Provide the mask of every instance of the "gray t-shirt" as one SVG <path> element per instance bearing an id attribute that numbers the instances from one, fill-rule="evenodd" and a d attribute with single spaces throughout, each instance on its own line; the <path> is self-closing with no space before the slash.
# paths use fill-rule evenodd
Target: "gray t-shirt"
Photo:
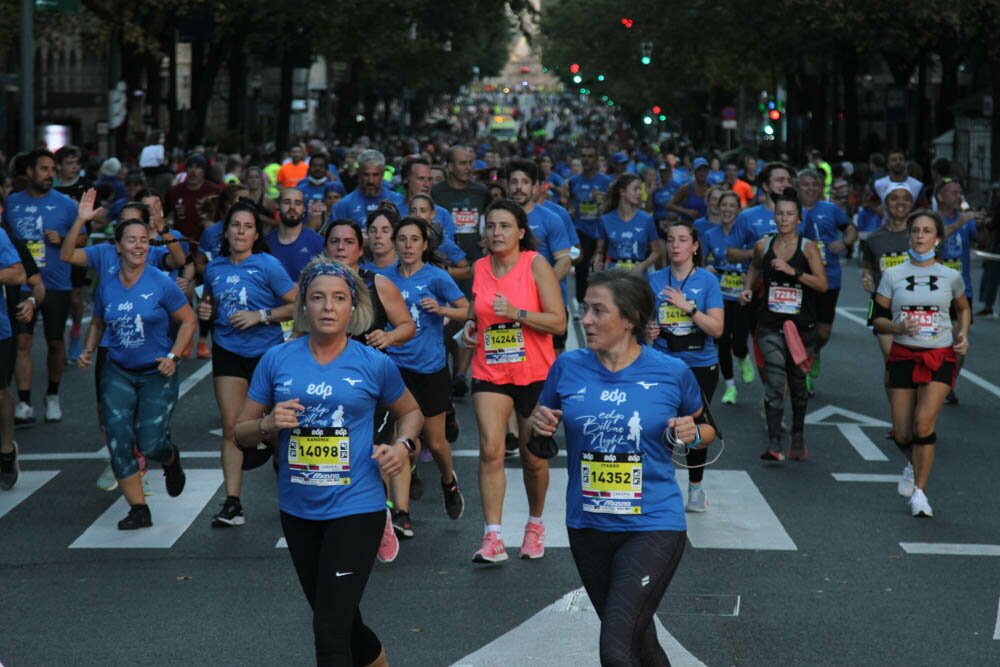
<path id="1" fill-rule="evenodd" d="M 953 344 L 951 320 L 949 310 L 955 297 L 965 294 L 964 281 L 960 273 L 937 262 L 929 266 L 919 267 L 908 261 L 884 271 L 876 292 L 890 300 L 893 320 L 915 319 L 921 327 L 915 336 L 904 334 L 894 334 L 894 341 L 905 346 L 921 348 L 943 348 Z"/>
<path id="2" fill-rule="evenodd" d="M 873 267 L 873 282 L 876 287 L 880 284 L 881 276 L 887 269 L 900 264 L 908 263 L 909 237 L 908 232 L 904 229 L 897 231 L 889 231 L 883 226 L 872 232 L 862 244 L 863 262 Z"/>

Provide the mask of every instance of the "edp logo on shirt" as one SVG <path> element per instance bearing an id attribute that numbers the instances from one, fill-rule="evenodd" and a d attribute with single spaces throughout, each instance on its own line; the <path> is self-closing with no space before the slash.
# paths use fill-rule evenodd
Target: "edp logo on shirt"
<path id="1" fill-rule="evenodd" d="M 310 395 L 314 395 L 326 399 L 330 397 L 334 391 L 332 385 L 328 385 L 324 382 L 316 384 L 310 384 L 307 386 L 306 393 Z"/>
<path id="2" fill-rule="evenodd" d="M 620 405 L 627 400 L 627 394 L 619 389 L 612 390 L 603 390 L 599 400 L 615 403 L 616 405 Z"/>

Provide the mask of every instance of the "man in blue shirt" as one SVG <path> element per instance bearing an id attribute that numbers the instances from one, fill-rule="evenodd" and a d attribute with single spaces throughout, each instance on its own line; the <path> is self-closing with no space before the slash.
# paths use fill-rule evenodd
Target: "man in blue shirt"
<path id="1" fill-rule="evenodd" d="M 770 234 L 775 234 L 777 230 L 774 221 L 774 205 L 770 197 L 772 193 L 780 195 L 791 183 L 796 172 L 783 162 L 770 162 L 759 173 L 760 186 L 764 194 L 763 203 L 743 210 L 737 217 L 730 231 L 728 238 L 727 258 L 729 262 L 736 263 L 746 262 L 752 259 L 754 246 L 761 237 Z"/>
<path id="2" fill-rule="evenodd" d="M 306 177 L 298 182 L 295 187 L 304 193 L 310 226 L 317 229 L 327 220 L 326 195 L 328 191 L 333 190 L 340 192 L 341 196 L 347 194 L 342 185 L 338 180 L 331 179 L 329 159 L 325 154 L 320 153 L 312 156 L 309 163 L 309 170 Z"/>
<path id="3" fill-rule="evenodd" d="M 24 242 L 41 271 L 46 297 L 40 308 L 48 347 L 47 364 L 49 381 L 45 399 L 47 423 L 62 420 L 58 391 L 66 361 L 64 334 L 71 298 L 70 265 L 60 259 L 61 241 L 77 217 L 77 203 L 53 189 L 56 169 L 54 155 L 48 150 L 40 149 L 29 153 L 27 160 L 28 188 L 7 198 L 2 219 L 14 238 Z M 35 319 L 30 322 L 18 324 L 18 352 L 15 373 L 19 402 L 15 409 L 16 423 L 30 423 L 35 420 L 31 400 L 32 367 L 31 350 Z"/>
<path id="4" fill-rule="evenodd" d="M 386 163 L 384 155 L 377 150 L 367 149 L 359 155 L 357 161 L 359 167 L 358 180 L 358 187 L 335 205 L 331 218 L 336 219 L 352 219 L 364 228 L 368 213 L 377 208 L 382 201 L 389 200 L 398 208 L 403 202 L 400 196 L 385 186 L 384 178 Z"/>
<path id="5" fill-rule="evenodd" d="M 279 199 L 279 213 L 280 223 L 266 238 L 271 254 L 280 261 L 292 281 L 297 281 L 302 269 L 316 256 L 324 251 L 324 241 L 321 235 L 302 224 L 306 214 L 306 205 L 303 193 L 299 188 L 287 188 L 282 190 Z"/>
<path id="6" fill-rule="evenodd" d="M 610 186 L 613 179 L 609 176 L 598 171 L 598 155 L 596 145 L 581 142 L 578 146 L 578 155 L 581 161 L 582 173 L 570 178 L 569 185 L 570 203 L 568 207 L 574 218 L 581 242 L 581 259 L 576 270 L 576 295 L 578 303 L 582 303 L 586 292 L 589 270 L 599 234 L 597 230 L 600 217 L 600 205 L 604 194 Z"/>
<path id="7" fill-rule="evenodd" d="M 10 490 L 18 480 L 19 470 L 17 459 L 18 453 L 13 439 L 14 427 L 12 404 L 9 385 L 13 372 L 14 355 L 13 348 L 15 344 L 9 314 L 10 310 L 5 297 L 5 289 L 0 289 L 0 407 L 0 486 L 0 490 Z M 0 228 L 0 285 L 17 287 L 26 281 L 26 272 L 17 251 L 5 232 Z"/>

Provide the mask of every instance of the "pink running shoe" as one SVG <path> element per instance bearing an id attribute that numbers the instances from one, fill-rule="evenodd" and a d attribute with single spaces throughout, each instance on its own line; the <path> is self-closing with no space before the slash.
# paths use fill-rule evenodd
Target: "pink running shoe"
<path id="1" fill-rule="evenodd" d="M 391 513 L 387 508 L 386 513 L 386 522 L 383 534 L 377 554 L 378 561 L 382 563 L 389 563 L 395 560 L 399 551 L 399 541 L 393 528 Z"/>
<path id="2" fill-rule="evenodd" d="M 504 543 L 495 531 L 491 531 L 484 536 L 481 548 L 473 555 L 473 562 L 480 563 L 497 563 L 505 561 L 508 559 Z"/>
<path id="3" fill-rule="evenodd" d="M 522 544 L 520 550 L 520 558 L 525 559 L 541 559 L 544 555 L 544 546 L 543 541 L 545 532 L 544 525 L 533 524 L 529 521 L 526 525 Z"/>

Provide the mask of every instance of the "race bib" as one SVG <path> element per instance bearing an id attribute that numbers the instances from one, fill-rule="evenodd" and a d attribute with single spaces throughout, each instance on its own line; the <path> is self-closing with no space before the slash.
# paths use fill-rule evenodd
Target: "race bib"
<path id="1" fill-rule="evenodd" d="M 294 324 L 294 320 L 288 320 L 280 322 L 280 326 L 282 331 L 283 339 L 286 343 L 290 339 L 293 332 Z"/>
<path id="2" fill-rule="evenodd" d="M 479 214 L 478 210 L 471 209 L 453 209 L 452 214 L 455 225 L 455 232 L 458 234 L 474 234 L 478 232 L 479 224 Z"/>
<path id="3" fill-rule="evenodd" d="M 291 483 L 320 486 L 345 486 L 351 484 L 350 471 L 350 442 L 348 429 L 343 427 L 307 427 L 292 429 L 288 440 L 288 464 L 291 474 Z"/>
<path id="4" fill-rule="evenodd" d="M 721 274 L 720 279 L 720 286 L 723 296 L 739 298 L 743 290 L 744 280 L 744 274 L 736 272 L 728 271 Z"/>
<path id="5" fill-rule="evenodd" d="M 890 268 L 897 266 L 907 261 L 907 254 L 890 254 L 879 257 L 880 270 L 884 272 Z"/>
<path id="6" fill-rule="evenodd" d="M 38 268 L 44 268 L 46 265 L 46 253 L 44 241 L 29 241 L 26 241 L 26 243 L 28 250 L 32 258 L 35 262 Z"/>
<path id="7" fill-rule="evenodd" d="M 658 321 L 660 328 L 665 330 L 674 335 L 678 335 L 683 336 L 692 333 L 694 327 L 692 319 L 685 311 L 667 302 L 660 303 L 658 311 Z"/>
<path id="8" fill-rule="evenodd" d="M 800 313 L 802 304 L 803 292 L 802 288 L 797 285 L 777 285 L 773 284 L 769 286 L 768 297 L 768 310 L 773 313 L 789 315 L 795 315 Z"/>
<path id="9" fill-rule="evenodd" d="M 962 266 L 961 259 L 948 259 L 941 261 L 944 266 L 960 272 Z"/>
<path id="10" fill-rule="evenodd" d="M 485 359 L 487 364 L 518 363 L 525 361 L 526 354 L 523 331 L 520 323 L 498 323 L 487 328 L 484 333 L 484 343 Z"/>
<path id="11" fill-rule="evenodd" d="M 828 265 L 825 243 L 821 240 L 816 240 L 815 242 L 817 246 L 819 252 L 824 266 Z"/>
<path id="12" fill-rule="evenodd" d="M 595 202 L 580 202 L 580 218 L 597 218 L 598 204 Z"/>
<path id="13" fill-rule="evenodd" d="M 613 268 L 624 271 L 630 271 L 634 270 L 637 265 L 637 261 L 633 260 L 621 260 L 615 262 Z"/>
<path id="14" fill-rule="evenodd" d="M 641 514 L 642 488 L 642 456 L 639 452 L 625 454 L 590 452 L 584 451 L 581 455 L 581 489 L 584 512 L 615 514 Z"/>
<path id="15" fill-rule="evenodd" d="M 901 318 L 905 320 L 916 322 L 919 328 L 913 337 L 922 339 L 931 340 L 938 337 L 941 331 L 940 316 L 940 309 L 936 306 L 901 306 Z"/>

